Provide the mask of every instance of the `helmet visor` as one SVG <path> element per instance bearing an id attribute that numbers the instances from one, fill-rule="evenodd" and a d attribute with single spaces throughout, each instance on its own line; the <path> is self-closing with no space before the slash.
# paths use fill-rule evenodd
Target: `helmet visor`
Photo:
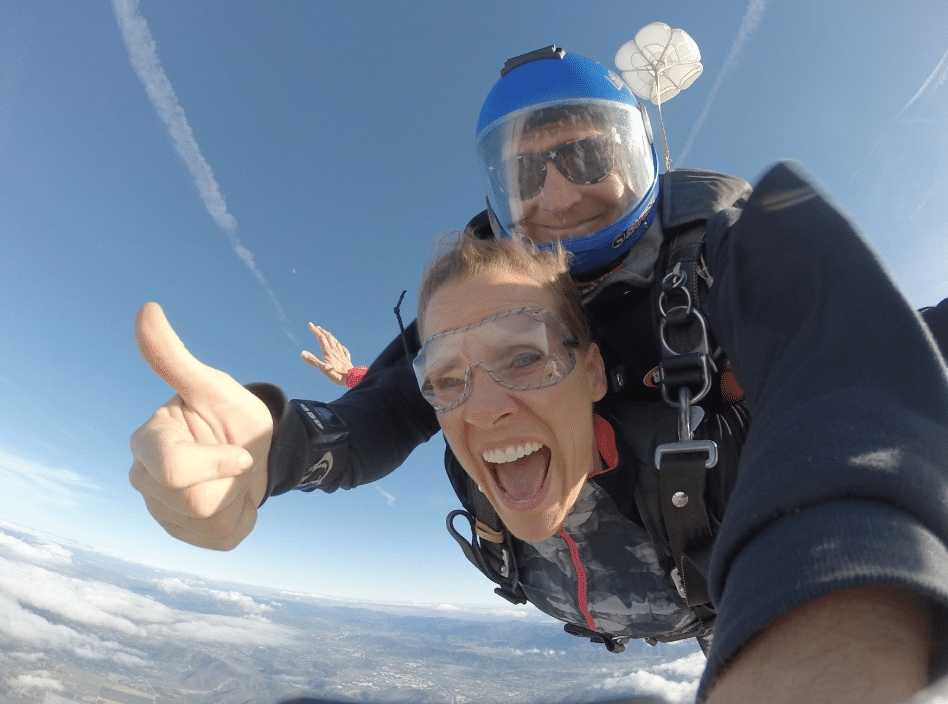
<path id="1" fill-rule="evenodd" d="M 652 150 L 638 106 L 603 100 L 585 98 L 571 101 L 556 101 L 509 114 L 483 131 L 478 140 L 478 151 L 484 165 L 491 207 L 506 232 L 529 236 L 531 220 L 551 169 L 555 169 L 570 182 L 581 187 L 599 183 L 610 177 L 616 179 L 613 223 L 633 210 L 647 194 L 655 179 Z M 544 143 L 544 149 L 535 148 L 538 143 Z"/>
<path id="2" fill-rule="evenodd" d="M 422 394 L 439 413 L 450 410 L 460 405 L 469 395 L 474 366 L 481 366 L 495 382 L 509 389 L 518 391 L 542 388 L 557 383 L 571 371 L 575 363 L 574 348 L 578 343 L 570 337 L 564 323 L 555 315 L 539 308 L 527 307 L 501 313 L 465 327 L 435 335 L 426 339 L 413 361 L 413 366 Z"/>

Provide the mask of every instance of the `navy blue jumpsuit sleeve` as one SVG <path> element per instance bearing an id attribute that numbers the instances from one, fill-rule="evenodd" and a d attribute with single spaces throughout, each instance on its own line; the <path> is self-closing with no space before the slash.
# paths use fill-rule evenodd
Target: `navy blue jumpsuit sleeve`
<path id="1" fill-rule="evenodd" d="M 922 323 L 850 223 L 807 182 L 793 165 L 779 164 L 762 178 L 742 213 L 731 226 L 725 213 L 708 224 L 707 257 L 714 279 L 707 310 L 711 328 L 728 355 L 753 418 L 734 489 L 713 551 L 710 588 L 719 616 L 698 700 L 704 699 L 717 676 L 751 640 L 776 619 L 810 600 L 862 584 L 904 587 L 934 602 L 939 623 L 948 604 L 948 392 L 943 363 Z"/>
<path id="2" fill-rule="evenodd" d="M 325 404 L 295 400 L 279 404 L 274 401 L 268 402 L 275 421 L 275 429 L 268 460 L 268 497 L 296 488 L 305 482 L 308 489 L 318 488 L 327 492 L 360 486 L 382 478 L 398 467 L 417 446 L 425 442 L 440 430 L 434 411 L 421 395 L 401 338 L 396 338 L 377 358 L 358 385 L 336 400 Z M 306 419 L 307 405 L 314 403 L 327 408 L 344 427 L 347 435 L 343 441 L 326 443 L 315 436 L 316 430 Z M 417 351 L 415 326 L 414 322 L 406 329 L 410 352 Z M 267 393 L 259 384 L 253 391 L 260 397 L 282 394 L 276 387 Z"/>
<path id="3" fill-rule="evenodd" d="M 434 410 L 421 394 L 411 364 L 405 356 L 401 339 L 396 339 L 373 363 L 359 384 L 341 397 L 328 405 L 346 424 L 349 430 L 345 465 L 318 488 L 331 492 L 338 488 L 348 489 L 380 479 L 399 467 L 415 448 L 429 439 L 440 430 Z M 411 340 L 416 339 L 414 322 L 407 328 Z M 417 352 L 417 345 L 413 345 L 412 353 Z"/>

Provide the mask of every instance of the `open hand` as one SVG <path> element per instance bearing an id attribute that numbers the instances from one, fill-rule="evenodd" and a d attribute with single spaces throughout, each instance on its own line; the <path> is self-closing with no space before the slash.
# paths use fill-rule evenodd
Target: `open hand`
<path id="1" fill-rule="evenodd" d="M 322 372 L 332 383 L 342 386 L 346 386 L 346 377 L 349 371 L 353 367 L 349 351 L 330 333 L 324 329 L 310 322 L 309 327 L 319 342 L 323 359 L 321 360 L 308 351 L 303 351 L 300 356 L 306 363 Z"/>

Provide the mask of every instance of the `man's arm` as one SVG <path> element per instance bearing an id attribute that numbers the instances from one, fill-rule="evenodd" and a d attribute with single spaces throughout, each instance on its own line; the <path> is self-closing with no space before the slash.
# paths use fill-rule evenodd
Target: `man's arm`
<path id="1" fill-rule="evenodd" d="M 396 337 L 372 364 L 358 385 L 336 400 L 328 403 L 293 400 L 280 412 L 269 460 L 270 481 L 266 496 L 282 493 L 301 486 L 331 492 L 363 485 L 382 478 L 401 465 L 413 450 L 440 430 L 434 410 L 421 394 L 402 339 Z M 344 441 L 326 442 L 321 428 L 314 426 L 312 419 L 315 412 L 333 427 L 344 429 Z M 406 329 L 409 351 L 418 351 L 414 321 Z"/>
<path id="2" fill-rule="evenodd" d="M 902 701 L 928 684 L 931 647 L 931 604 L 914 594 L 892 587 L 857 587 L 825 596 L 802 606 L 780 618 L 745 648 L 714 684 L 707 699 L 708 704 L 890 704 Z"/>
<path id="3" fill-rule="evenodd" d="M 733 494 L 729 500 L 712 556 L 710 586 L 719 617 L 699 695 L 708 696 L 726 672 L 740 673 L 739 662 L 781 622 L 805 614 L 809 604 L 841 604 L 835 597 L 857 588 L 899 588 L 932 605 L 938 627 L 948 606 L 948 519 L 943 502 L 948 490 L 948 393 L 942 361 L 916 314 L 847 220 L 792 168 L 781 164 L 762 179 L 737 222 L 729 228 L 708 227 L 708 261 L 714 280 L 708 302 L 708 321 L 730 360 L 753 417 Z"/>

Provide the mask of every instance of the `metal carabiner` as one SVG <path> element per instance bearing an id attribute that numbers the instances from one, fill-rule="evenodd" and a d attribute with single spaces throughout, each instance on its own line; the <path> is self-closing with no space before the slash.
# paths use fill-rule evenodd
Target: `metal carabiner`
<path id="1" fill-rule="evenodd" d="M 693 303 L 691 294 L 686 286 L 687 278 L 685 274 L 680 270 L 681 266 L 680 261 L 672 271 L 667 274 L 664 278 L 661 285 L 661 293 L 658 299 L 658 307 L 663 319 L 667 317 L 670 311 L 679 308 L 685 308 L 684 316 L 689 315 L 693 309 Z M 667 297 L 673 292 L 683 294 L 686 301 L 685 305 L 679 305 L 667 310 L 665 306 Z"/>

